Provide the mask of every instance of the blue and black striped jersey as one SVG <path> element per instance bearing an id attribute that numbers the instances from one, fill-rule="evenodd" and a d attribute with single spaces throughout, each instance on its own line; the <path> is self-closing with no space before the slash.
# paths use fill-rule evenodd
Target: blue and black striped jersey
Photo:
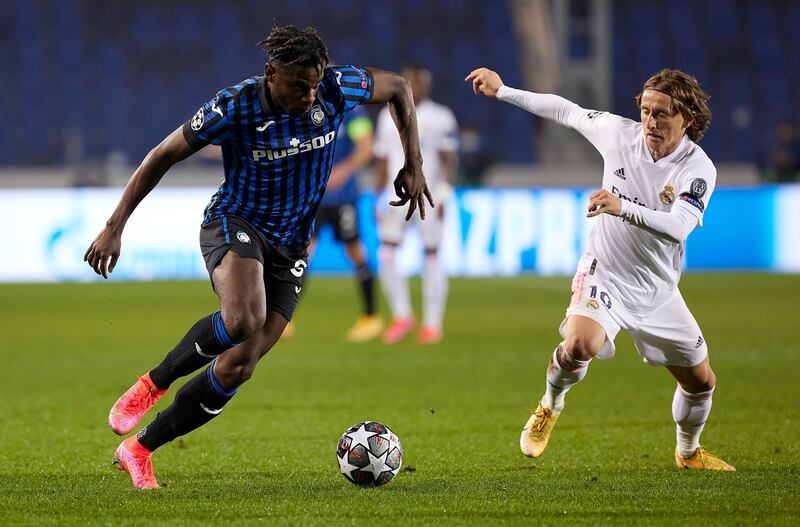
<path id="1" fill-rule="evenodd" d="M 183 127 L 184 136 L 191 146 L 198 149 L 207 144 L 221 144 L 224 164 L 225 178 L 206 208 L 204 223 L 229 215 L 240 217 L 258 229 L 275 245 L 295 245 L 307 243 L 313 230 L 313 220 L 327 183 L 333 162 L 337 131 L 345 114 L 360 104 L 369 103 L 373 92 L 373 78 L 367 69 L 351 66 L 333 66 L 326 68 L 311 110 L 296 117 L 270 106 L 266 93 L 266 79 L 262 76 L 251 77 L 232 87 L 221 90 L 212 100 L 203 105 Z"/>

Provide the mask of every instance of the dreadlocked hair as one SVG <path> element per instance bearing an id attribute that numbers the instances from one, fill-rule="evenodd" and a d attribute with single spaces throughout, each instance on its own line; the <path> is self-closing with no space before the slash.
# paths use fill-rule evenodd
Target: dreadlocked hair
<path id="1" fill-rule="evenodd" d="M 266 53 L 270 64 L 274 62 L 282 66 L 296 66 L 304 68 L 313 67 L 320 73 L 329 64 L 328 49 L 313 27 L 308 27 L 301 29 L 293 25 L 280 26 L 275 25 L 269 35 L 259 43 Z"/>

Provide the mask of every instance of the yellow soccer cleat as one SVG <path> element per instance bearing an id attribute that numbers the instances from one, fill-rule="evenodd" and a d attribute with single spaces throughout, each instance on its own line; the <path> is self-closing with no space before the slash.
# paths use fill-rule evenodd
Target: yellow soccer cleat
<path id="1" fill-rule="evenodd" d="M 529 457 L 539 457 L 547 446 L 552 430 L 561 412 L 554 412 L 549 408 L 545 408 L 539 403 L 538 407 L 531 415 L 522 431 L 520 439 L 520 447 L 523 454 Z"/>
<path id="2" fill-rule="evenodd" d="M 676 449 L 675 456 L 676 464 L 679 468 L 722 471 L 736 471 L 735 467 L 727 463 L 715 454 L 707 451 L 701 445 L 690 457 L 683 457 Z"/>
<path id="3" fill-rule="evenodd" d="M 281 340 L 290 339 L 295 336 L 295 326 L 293 322 L 289 321 L 285 327 L 280 337 Z"/>
<path id="4" fill-rule="evenodd" d="M 381 317 L 377 315 L 363 315 L 358 318 L 354 324 L 346 333 L 346 339 L 350 342 L 365 342 L 380 337 L 384 329 L 384 323 Z"/>

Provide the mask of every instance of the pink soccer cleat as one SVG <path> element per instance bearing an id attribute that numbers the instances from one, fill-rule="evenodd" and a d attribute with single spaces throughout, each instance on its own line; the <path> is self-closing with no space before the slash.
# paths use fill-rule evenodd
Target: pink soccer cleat
<path id="1" fill-rule="evenodd" d="M 138 442 L 137 438 L 134 436 L 122 441 L 115 451 L 113 463 L 118 466 L 119 470 L 129 472 L 133 486 L 140 489 L 154 489 L 160 487 L 154 475 L 151 458 L 152 452 L 148 450 Z"/>
<path id="2" fill-rule="evenodd" d="M 383 342 L 387 344 L 394 344 L 399 342 L 407 336 L 415 328 L 415 319 L 412 317 L 408 317 L 404 318 L 397 318 L 393 320 L 383 337 Z"/>
<path id="3" fill-rule="evenodd" d="M 117 435 L 124 435 L 133 430 L 143 417 L 167 391 L 158 389 L 151 380 L 148 372 L 138 378 L 137 382 L 118 399 L 110 411 L 108 421 L 110 427 Z"/>
<path id="4" fill-rule="evenodd" d="M 443 333 L 441 329 L 436 327 L 428 326 L 422 327 L 417 336 L 418 342 L 424 344 L 434 344 L 440 342 L 443 338 Z"/>

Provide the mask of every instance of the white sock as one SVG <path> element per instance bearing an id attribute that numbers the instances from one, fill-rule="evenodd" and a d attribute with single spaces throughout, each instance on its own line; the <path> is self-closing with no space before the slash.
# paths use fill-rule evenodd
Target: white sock
<path id="1" fill-rule="evenodd" d="M 563 409 L 565 393 L 586 376 L 591 359 L 586 361 L 573 358 L 565 350 L 562 342 L 558 346 L 551 357 L 547 372 L 546 392 L 541 401 L 542 406 L 551 409 L 555 412 L 559 412 Z"/>
<path id="2" fill-rule="evenodd" d="M 407 277 L 402 274 L 397 267 L 395 254 L 397 249 L 393 246 L 381 244 L 378 251 L 379 267 L 379 277 L 391 311 L 394 318 L 407 318 L 412 316 Z"/>
<path id="3" fill-rule="evenodd" d="M 672 405 L 673 418 L 676 423 L 677 447 L 679 453 L 685 458 L 691 455 L 700 447 L 699 439 L 712 406 L 712 396 L 714 388 L 708 391 L 693 394 L 686 391 L 679 384 L 675 392 Z"/>
<path id="4" fill-rule="evenodd" d="M 425 256 L 422 280 L 423 282 L 423 303 L 424 325 L 431 328 L 441 329 L 443 322 L 445 308 L 448 291 L 448 279 L 441 264 L 437 254 L 431 253 Z"/>

